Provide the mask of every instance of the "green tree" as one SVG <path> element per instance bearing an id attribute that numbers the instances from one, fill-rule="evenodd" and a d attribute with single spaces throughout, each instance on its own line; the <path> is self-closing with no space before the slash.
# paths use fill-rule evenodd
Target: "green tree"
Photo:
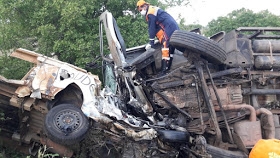
<path id="1" fill-rule="evenodd" d="M 262 11 L 257 13 L 255 13 L 251 10 L 243 8 L 241 9 L 232 11 L 232 12 L 225 16 L 218 17 L 217 19 L 210 21 L 206 27 L 205 34 L 205 35 L 210 36 L 220 31 L 224 31 L 228 32 L 239 27 L 279 27 L 280 25 L 280 17 L 275 15 L 274 15 L 267 10 Z"/>

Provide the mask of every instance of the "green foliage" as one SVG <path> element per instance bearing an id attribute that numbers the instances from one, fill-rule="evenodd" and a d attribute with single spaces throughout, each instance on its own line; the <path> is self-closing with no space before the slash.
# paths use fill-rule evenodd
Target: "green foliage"
<path id="1" fill-rule="evenodd" d="M 203 26 L 199 24 L 193 24 L 187 25 L 181 24 L 180 27 L 181 30 L 185 30 L 190 31 L 198 28 L 201 29 L 203 28 Z"/>
<path id="2" fill-rule="evenodd" d="M 157 5 L 165 9 L 167 7 L 182 6 L 188 6 L 190 2 L 189 0 L 161 0 L 164 2 L 162 3 L 164 4 L 160 5 L 161 3 Z"/>
<path id="3" fill-rule="evenodd" d="M 233 11 L 226 16 L 224 17 L 219 17 L 215 20 L 210 21 L 207 26 L 207 29 L 205 33 L 208 37 L 220 31 L 224 31 L 228 32 L 239 27 L 279 27 L 280 25 L 280 17 L 275 15 L 274 15 L 267 10 L 262 11 L 257 13 L 255 13 L 251 10 L 246 9 L 242 8 L 243 9 Z"/>
<path id="4" fill-rule="evenodd" d="M 29 63 L 18 59 L 12 58 L 10 58 L 6 56 L 0 56 L 0 73 L 3 77 L 4 76 L 9 79 L 21 79 L 28 71 L 32 66 L 33 65 Z"/>
<path id="5" fill-rule="evenodd" d="M 144 19 L 142 16 L 138 15 L 136 17 L 130 16 L 126 16 L 120 17 L 116 19 L 117 23 L 120 28 L 120 30 L 126 44 L 127 49 L 128 48 L 141 45 L 147 43 L 148 35 L 147 29 L 148 29 L 147 25 L 144 21 Z M 122 28 L 126 28 L 127 29 L 122 29 Z"/>
<path id="6" fill-rule="evenodd" d="M 2 145 L 2 144 L 6 142 L 2 142 L 0 139 L 1 143 L 0 148 L 1 149 L 0 152 L 0 158 L 26 158 L 26 155 L 23 154 L 18 152 L 17 150 L 19 149 L 15 148 L 7 148 Z"/>
<path id="7" fill-rule="evenodd" d="M 41 158 L 52 158 L 57 157 L 60 155 L 58 154 L 52 154 L 48 153 L 47 149 L 48 151 L 48 149 L 46 145 L 42 146 L 41 145 L 38 151 L 38 156 L 36 157 Z"/>

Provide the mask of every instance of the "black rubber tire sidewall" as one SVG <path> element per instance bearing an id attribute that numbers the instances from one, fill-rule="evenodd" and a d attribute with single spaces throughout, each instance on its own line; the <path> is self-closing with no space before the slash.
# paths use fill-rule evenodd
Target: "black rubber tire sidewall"
<path id="1" fill-rule="evenodd" d="M 241 151 L 232 151 L 219 148 L 214 146 L 208 145 L 206 147 L 207 152 L 214 158 L 246 158 L 248 157 L 244 154 L 246 153 L 242 153 Z"/>
<path id="2" fill-rule="evenodd" d="M 89 121 L 80 108 L 74 105 L 70 104 L 61 104 L 52 108 L 47 114 L 45 118 L 44 127 L 44 128 L 49 139 L 50 139 L 55 142 L 60 144 L 69 145 L 74 144 L 81 141 L 85 136 L 89 128 Z M 62 112 L 68 112 L 66 111 L 73 113 L 78 117 L 79 117 L 79 124 L 77 128 L 72 132 L 67 135 L 56 126 L 54 122 L 56 118 L 57 114 L 61 113 Z"/>
<path id="3" fill-rule="evenodd" d="M 218 64 L 222 64 L 226 59 L 226 53 L 224 49 L 216 42 L 204 36 L 191 32 L 190 32 L 183 30 L 176 30 L 172 35 L 170 39 L 170 44 L 179 50 L 186 49 L 190 50 L 201 55 L 203 57 L 210 62 Z"/>

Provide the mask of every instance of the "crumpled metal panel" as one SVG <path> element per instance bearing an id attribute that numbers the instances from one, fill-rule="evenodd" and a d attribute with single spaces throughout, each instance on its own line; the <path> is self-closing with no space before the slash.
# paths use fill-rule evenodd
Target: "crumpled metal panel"
<path id="1" fill-rule="evenodd" d="M 36 74 L 32 82 L 32 88 L 33 90 L 37 90 L 39 89 L 41 93 L 48 95 L 52 97 L 56 94 L 55 91 L 51 91 L 50 87 L 51 88 L 54 82 L 58 72 L 59 68 L 55 66 L 44 64 L 42 66 L 38 67 Z M 54 90 L 53 88 L 52 90 Z"/>
<path id="2" fill-rule="evenodd" d="M 18 97 L 22 97 L 29 96 L 31 93 L 31 88 L 28 86 L 21 86 L 20 88 L 19 86 L 15 92 L 18 96 Z"/>
<path id="3" fill-rule="evenodd" d="M 30 97 L 35 98 L 41 99 L 43 93 L 47 98 L 53 98 L 57 93 L 65 88 L 70 84 L 75 83 L 83 90 L 83 87 L 88 90 L 91 91 L 89 87 L 101 87 L 101 82 L 96 75 L 93 75 L 85 70 L 70 64 L 39 54 L 35 52 L 20 48 L 12 52 L 11 56 L 33 63 L 37 65 L 27 73 L 23 80 L 8 80 L 12 83 L 23 85 L 18 87 L 16 91 L 19 97 L 24 97 L 30 95 Z M 85 92 L 92 95 L 86 96 L 88 98 L 94 98 L 93 94 L 90 92 Z M 68 78 L 65 78 L 65 72 L 67 72 Z M 86 101 L 92 99 L 83 99 Z"/>
<path id="4" fill-rule="evenodd" d="M 87 72 L 87 71 L 67 63 L 62 62 L 42 55 L 34 52 L 22 49 L 19 49 L 14 52 L 12 56 L 37 64 L 29 71 L 23 79 L 27 81 L 20 81 L 29 84 L 23 84 L 17 88 L 16 92 L 18 95 L 18 97 L 24 97 L 30 95 L 31 99 L 32 98 L 42 99 L 42 96 L 46 98 L 50 99 L 54 98 L 56 94 L 60 91 L 64 89 L 71 84 L 77 85 L 82 92 L 83 96 L 83 103 L 81 108 L 85 115 L 101 123 L 108 125 L 113 124 L 118 131 L 121 130 L 129 137 L 132 137 L 135 141 L 142 140 L 150 140 L 157 137 L 157 132 L 153 129 L 146 125 L 142 125 L 141 121 L 137 120 L 134 116 L 127 114 L 123 114 L 121 110 L 116 106 L 114 98 L 113 93 L 109 90 L 105 88 L 101 91 L 101 82 L 97 76 Z M 124 126 L 121 124 L 114 124 L 112 118 L 125 122 L 128 125 L 131 127 Z M 135 130 L 132 128 L 137 128 L 141 126 L 142 129 Z"/>
<path id="5" fill-rule="evenodd" d="M 162 93 L 166 95 L 170 101 L 171 101 L 179 108 L 187 108 L 192 111 L 198 111 L 197 106 L 198 108 L 198 101 L 196 91 L 194 87 L 189 87 L 179 88 L 178 86 L 178 88 L 170 90 L 163 91 Z M 158 105 L 165 108 L 171 108 L 156 92 L 153 97 L 154 97 L 154 100 L 156 100 Z M 201 96 L 201 95 L 199 96 L 200 98 Z M 199 99 L 202 100 L 201 98 Z"/>

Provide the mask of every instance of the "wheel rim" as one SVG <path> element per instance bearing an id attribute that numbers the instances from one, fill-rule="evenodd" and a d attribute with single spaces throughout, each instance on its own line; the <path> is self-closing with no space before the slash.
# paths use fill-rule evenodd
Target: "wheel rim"
<path id="1" fill-rule="evenodd" d="M 54 124 L 56 128 L 65 133 L 65 135 L 66 135 L 75 131 L 75 130 L 79 128 L 81 121 L 82 118 L 81 117 L 78 112 L 68 110 L 64 110 L 56 114 L 54 118 Z"/>

